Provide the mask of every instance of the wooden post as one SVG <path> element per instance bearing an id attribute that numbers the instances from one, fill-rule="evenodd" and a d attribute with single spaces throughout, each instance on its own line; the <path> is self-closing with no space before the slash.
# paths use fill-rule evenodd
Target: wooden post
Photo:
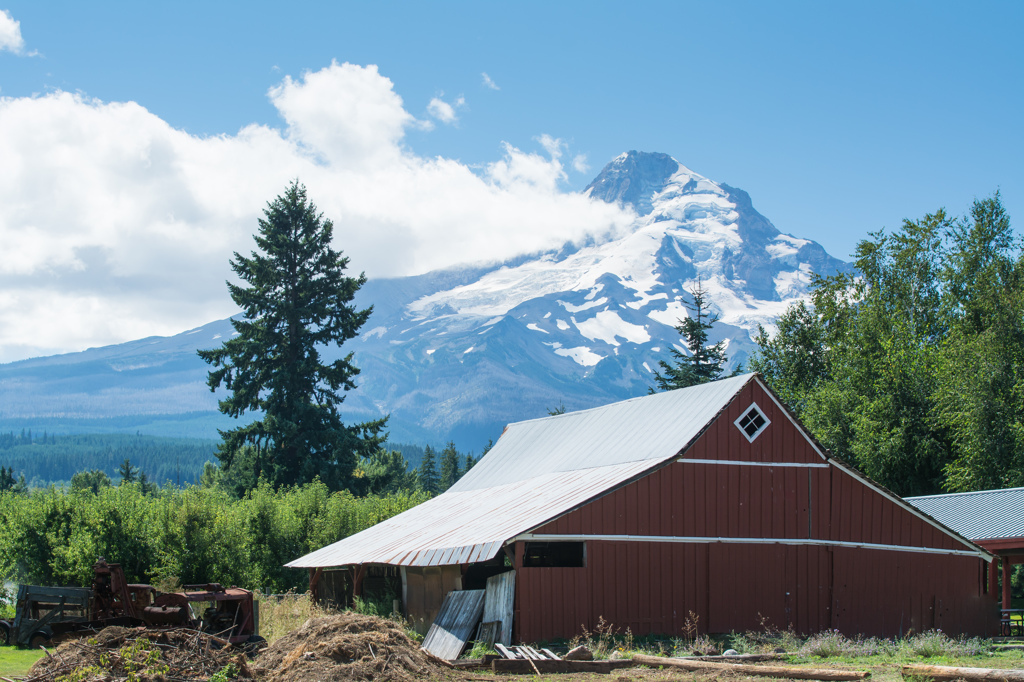
<path id="1" fill-rule="evenodd" d="M 323 574 L 323 568 L 321 567 L 314 569 L 310 568 L 309 571 L 310 578 L 309 579 L 309 590 L 314 602 L 318 602 L 317 595 L 317 586 Z"/>
<path id="2" fill-rule="evenodd" d="M 367 568 L 365 564 L 359 564 L 355 569 L 353 584 L 353 603 L 356 597 L 360 597 L 362 592 L 362 587 Z"/>
<path id="3" fill-rule="evenodd" d="M 993 559 L 989 564 L 988 568 L 989 572 L 988 577 L 988 588 L 987 592 L 993 600 L 997 600 L 998 571 L 997 560 Z"/>
<path id="4" fill-rule="evenodd" d="M 1002 559 L 1002 575 L 1003 585 L 1002 590 L 1003 594 L 1002 601 L 1002 609 L 1008 609 L 1012 608 L 1011 602 L 1010 565 L 1009 557 L 1004 556 Z"/>

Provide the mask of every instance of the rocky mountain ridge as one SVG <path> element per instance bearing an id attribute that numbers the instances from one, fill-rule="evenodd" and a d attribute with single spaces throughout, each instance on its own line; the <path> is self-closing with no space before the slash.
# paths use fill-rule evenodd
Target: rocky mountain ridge
<path id="1" fill-rule="evenodd" d="M 732 363 L 747 361 L 758 324 L 769 325 L 791 303 L 807 296 L 811 273 L 829 274 L 850 268 L 814 242 L 783 234 L 755 210 L 745 191 L 711 181 L 665 155 L 633 151 L 614 158 L 585 190 L 591 197 L 632 207 L 638 217 L 625 235 L 496 264 L 459 267 L 406 278 L 370 280 L 358 294 L 358 305 L 374 304 L 374 313 L 358 338 L 330 354 L 353 350 L 362 373 L 343 405 L 344 419 L 351 422 L 389 414 L 393 441 L 440 444 L 452 438 L 464 450 L 477 452 L 509 422 L 542 416 L 557 406 L 579 409 L 643 394 L 653 382 L 652 371 L 680 339 L 673 328 L 686 313 L 683 300 L 699 278 L 720 318 L 711 341 L 725 340 Z M 130 429 L 167 435 L 209 435 L 231 423 L 216 413 L 216 398 L 205 386 L 206 367 L 194 350 L 213 346 L 234 332 L 226 319 L 172 337 L 146 339 L 78 353 L 0 365 L 0 428 L 19 423 L 79 424 L 78 428 Z"/>

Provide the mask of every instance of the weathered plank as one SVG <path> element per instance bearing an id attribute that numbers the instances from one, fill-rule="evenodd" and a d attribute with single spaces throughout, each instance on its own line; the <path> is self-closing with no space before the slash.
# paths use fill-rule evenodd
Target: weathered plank
<path id="1" fill-rule="evenodd" d="M 440 658 L 450 660 L 458 658 L 474 631 L 483 611 L 485 590 L 453 591 L 447 594 L 436 618 L 428 631 L 423 643 L 423 649 Z"/>
<path id="2" fill-rule="evenodd" d="M 903 677 L 927 678 L 941 681 L 961 679 L 970 681 L 995 682 L 1005 680 L 1009 682 L 1024 682 L 1024 670 L 1018 669 L 1003 669 L 973 668 L 921 665 L 903 665 L 901 670 Z"/>
<path id="3" fill-rule="evenodd" d="M 498 641 L 506 646 L 512 645 L 512 625 L 515 589 L 515 571 L 509 571 L 487 578 L 483 618 L 484 622 L 501 621 L 501 632 Z"/>
<path id="4" fill-rule="evenodd" d="M 541 650 L 552 660 L 562 660 L 557 654 L 553 653 L 550 649 L 545 648 Z"/>
<path id="5" fill-rule="evenodd" d="M 692 671 L 705 670 L 737 672 L 748 675 L 797 679 L 820 680 L 836 682 L 852 682 L 870 677 L 870 673 L 865 671 L 849 671 L 754 665 L 711 662 L 642 655 L 634 655 L 631 660 L 635 666 L 640 664 L 655 667 L 664 666 L 681 668 Z"/>
<path id="6" fill-rule="evenodd" d="M 482 644 L 489 648 L 493 648 L 496 641 L 500 640 L 501 625 L 501 621 L 494 621 L 490 622 L 484 621 L 479 626 L 475 639 L 478 644 Z"/>
<path id="7" fill-rule="evenodd" d="M 499 642 L 495 642 L 494 647 L 497 651 L 503 655 L 505 659 L 514 660 L 518 658 L 517 654 Z"/>

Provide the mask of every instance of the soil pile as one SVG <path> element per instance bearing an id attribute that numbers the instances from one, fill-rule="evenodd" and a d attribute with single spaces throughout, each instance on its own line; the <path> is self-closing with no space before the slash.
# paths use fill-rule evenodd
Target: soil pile
<path id="1" fill-rule="evenodd" d="M 382 618 L 352 613 L 308 619 L 304 625 L 275 642 L 257 657 L 255 671 L 259 679 L 269 682 L 301 682 L 328 681 L 351 682 L 362 680 L 382 680 L 388 682 L 406 682 L 442 676 L 452 671 L 421 650 L 419 645 L 408 637 L 396 623 Z"/>
<path id="2" fill-rule="evenodd" d="M 87 671 L 87 680 L 112 680 L 125 679 L 131 674 L 142 680 L 204 680 L 231 662 L 239 672 L 239 677 L 252 677 L 249 664 L 236 647 L 221 648 L 222 640 L 191 629 L 151 630 L 140 628 L 108 627 L 89 637 L 65 642 L 35 663 L 29 672 L 28 680 L 35 682 L 50 682 L 73 671 Z"/>

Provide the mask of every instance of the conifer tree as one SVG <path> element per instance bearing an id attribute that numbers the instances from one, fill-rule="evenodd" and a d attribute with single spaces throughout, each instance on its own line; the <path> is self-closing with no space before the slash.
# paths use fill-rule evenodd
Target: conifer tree
<path id="1" fill-rule="evenodd" d="M 13 467 L 8 468 L 0 467 L 0 492 L 14 489 L 17 483 L 13 473 Z"/>
<path id="2" fill-rule="evenodd" d="M 443 492 L 455 484 L 461 476 L 460 465 L 460 456 L 456 449 L 453 441 L 449 441 L 441 453 L 440 462 L 440 488 Z"/>
<path id="3" fill-rule="evenodd" d="M 120 474 L 121 478 L 120 484 L 132 483 L 138 481 L 139 472 L 139 468 L 132 465 L 129 459 L 126 458 L 119 467 L 118 472 Z"/>
<path id="4" fill-rule="evenodd" d="M 434 449 L 429 445 L 424 448 L 424 455 L 417 473 L 418 484 L 421 490 L 432 495 L 437 495 L 440 491 L 440 481 L 436 466 L 436 455 Z"/>
<path id="5" fill-rule="evenodd" d="M 302 185 L 294 181 L 283 194 L 267 205 L 255 239 L 258 250 L 248 257 L 235 253 L 230 265 L 245 286 L 228 283 L 230 295 L 244 313 L 232 322 L 237 334 L 217 349 L 199 351 L 199 356 L 214 367 L 207 378 L 211 391 L 225 385 L 230 394 L 218 404 L 221 412 L 237 418 L 248 412 L 262 413 L 258 420 L 222 433 L 223 443 L 218 452 L 224 473 L 237 493 L 252 488 L 262 476 L 275 485 L 300 484 L 320 477 L 332 490 L 350 487 L 352 473 L 360 458 L 373 454 L 383 441 L 385 419 L 345 426 L 338 412 L 346 391 L 355 388 L 354 378 L 359 372 L 351 353 L 332 362 L 323 361 L 321 351 L 355 337 L 373 309 L 358 309 L 351 303 L 357 291 L 365 282 L 365 276 L 346 277 L 348 259 L 332 248 L 333 223 L 316 210 Z"/>
<path id="6" fill-rule="evenodd" d="M 658 390 L 669 390 L 683 388 L 716 380 L 723 374 L 727 360 L 724 342 L 708 345 L 708 333 L 717 321 L 719 316 L 709 311 L 710 301 L 707 292 L 698 278 L 696 286 L 690 290 L 692 303 L 683 300 L 683 305 L 694 314 L 680 320 L 675 329 L 683 338 L 691 355 L 685 354 L 676 348 L 669 348 L 674 362 L 659 361 L 660 370 L 654 375 Z M 743 369 L 737 368 L 733 374 L 739 373 Z"/>

